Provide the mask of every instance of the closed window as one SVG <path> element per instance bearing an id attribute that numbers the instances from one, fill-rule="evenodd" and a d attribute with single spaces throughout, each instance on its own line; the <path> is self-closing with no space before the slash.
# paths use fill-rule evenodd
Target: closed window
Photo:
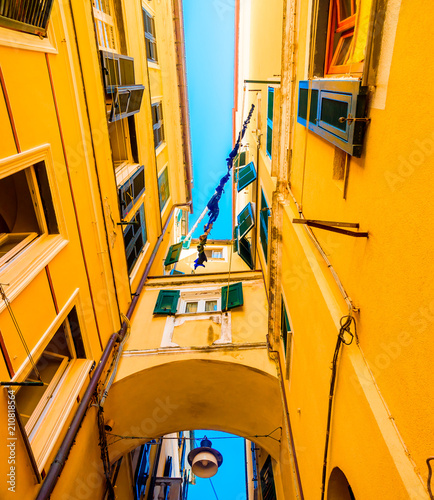
<path id="1" fill-rule="evenodd" d="M 0 171 L 0 267 L 6 264 L 29 245 L 37 238 L 45 235 L 59 233 L 44 161 L 22 169 L 10 175 L 2 176 Z"/>
<path id="2" fill-rule="evenodd" d="M 63 377 L 67 369 L 75 359 L 86 358 L 86 355 L 75 308 L 74 307 L 54 334 L 40 356 L 36 361 L 36 369 L 32 369 L 23 380 L 27 382 L 37 382 L 41 378 L 43 386 L 24 386 L 19 388 L 16 395 L 16 406 L 28 434 L 35 428 L 41 416 L 50 405 L 52 400 L 60 385 Z"/>
<path id="3" fill-rule="evenodd" d="M 144 166 L 141 166 L 134 174 L 130 176 L 126 182 L 119 188 L 119 194 L 121 209 L 121 215 L 123 219 L 145 191 L 145 181 Z"/>
<path id="4" fill-rule="evenodd" d="M 163 143 L 165 138 L 164 133 L 163 115 L 162 106 L 162 102 L 159 102 L 152 105 L 153 132 L 154 134 L 154 145 L 156 149 Z"/>
<path id="5" fill-rule="evenodd" d="M 155 23 L 154 18 L 147 11 L 143 9 L 143 18 L 144 24 L 145 38 L 147 57 L 149 61 L 157 62 L 158 59 L 157 54 L 156 40 Z"/>
<path id="6" fill-rule="evenodd" d="M 160 210 L 163 211 L 170 197 L 170 190 L 169 185 L 168 170 L 167 165 L 158 177 L 159 200 L 160 206 Z"/>
<path id="7" fill-rule="evenodd" d="M 115 51 L 117 48 L 115 24 L 113 12 L 113 8 L 109 0 L 93 0 L 93 8 L 98 45 L 100 49 L 111 50 Z"/>
<path id="8" fill-rule="evenodd" d="M 11 29 L 37 35 L 46 36 L 49 18 L 53 4 L 53 0 L 42 1 L 30 0 L 25 3 L 10 0 L 0 2 L 0 26 Z"/>

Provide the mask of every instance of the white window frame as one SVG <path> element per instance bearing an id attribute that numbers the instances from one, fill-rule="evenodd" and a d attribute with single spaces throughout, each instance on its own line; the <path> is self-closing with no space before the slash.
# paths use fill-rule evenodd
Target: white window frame
<path id="1" fill-rule="evenodd" d="M 182 291 L 181 294 L 181 300 L 178 314 L 213 314 L 221 312 L 221 296 L 217 297 L 207 297 L 206 299 L 202 298 L 191 298 L 185 299 L 187 298 L 182 299 Z M 213 311 L 206 311 L 205 308 L 206 303 L 211 301 L 217 301 L 217 309 Z M 188 302 L 189 303 L 197 303 L 198 307 L 196 312 L 186 312 Z"/>

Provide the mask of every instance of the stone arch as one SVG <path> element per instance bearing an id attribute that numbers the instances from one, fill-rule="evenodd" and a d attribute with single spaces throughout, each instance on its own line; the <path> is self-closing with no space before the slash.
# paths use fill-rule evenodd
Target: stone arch
<path id="1" fill-rule="evenodd" d="M 345 475 L 341 469 L 336 466 L 331 472 L 328 484 L 327 493 L 327 500 L 355 500 L 354 494 L 348 481 Z"/>
<path id="2" fill-rule="evenodd" d="M 242 363 L 197 358 L 165 362 L 130 373 L 113 384 L 104 409 L 105 419 L 114 419 L 113 434 L 125 436 L 137 436 L 138 439 L 122 439 L 109 446 L 111 460 L 115 460 L 122 455 L 148 440 L 173 432 L 192 429 L 208 429 L 222 431 L 248 438 L 263 447 L 273 458 L 278 459 L 280 452 L 280 437 L 285 435 L 280 429 L 283 425 L 283 416 L 278 378 L 269 373 Z M 275 430 L 272 437 L 263 437 Z"/>

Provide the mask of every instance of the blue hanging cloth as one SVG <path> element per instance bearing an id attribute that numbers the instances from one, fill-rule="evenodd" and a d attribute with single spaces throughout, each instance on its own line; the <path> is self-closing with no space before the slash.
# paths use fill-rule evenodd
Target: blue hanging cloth
<path id="1" fill-rule="evenodd" d="M 199 237 L 199 244 L 197 247 L 198 253 L 198 257 L 194 262 L 194 267 L 195 271 L 199 266 L 205 267 L 204 263 L 207 259 L 205 252 L 205 247 L 207 240 L 207 238 L 212 228 L 213 224 L 217 219 L 219 214 L 219 202 L 224 191 L 224 187 L 230 178 L 233 162 L 238 153 L 239 148 L 252 115 L 255 106 L 252 104 L 249 114 L 243 125 L 242 129 L 239 134 L 236 144 L 226 160 L 227 164 L 227 172 L 220 180 L 215 192 L 209 201 L 206 207 L 210 211 L 206 214 L 209 218 L 204 227 L 204 234 Z"/>

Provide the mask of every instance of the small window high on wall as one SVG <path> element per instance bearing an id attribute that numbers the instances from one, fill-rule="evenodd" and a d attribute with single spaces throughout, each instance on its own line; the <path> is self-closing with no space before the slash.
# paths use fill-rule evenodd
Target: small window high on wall
<path id="1" fill-rule="evenodd" d="M 149 61 L 157 62 L 158 59 L 157 54 L 156 39 L 155 24 L 154 17 L 150 15 L 147 11 L 143 9 L 143 18 L 144 24 L 145 38 L 147 57 Z"/>

